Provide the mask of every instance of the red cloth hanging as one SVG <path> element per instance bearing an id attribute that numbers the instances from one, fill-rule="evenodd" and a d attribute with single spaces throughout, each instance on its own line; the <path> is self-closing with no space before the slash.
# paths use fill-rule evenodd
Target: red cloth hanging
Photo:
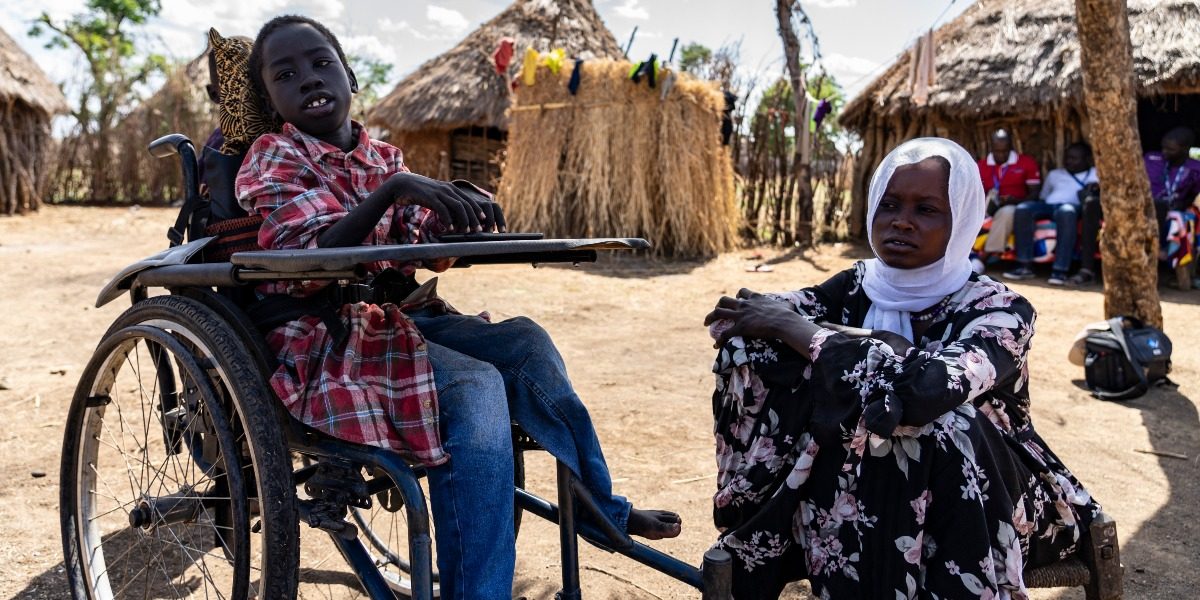
<path id="1" fill-rule="evenodd" d="M 506 37 L 499 40 L 497 47 L 492 56 L 494 64 L 497 74 L 502 75 L 506 74 L 509 66 L 514 55 L 514 39 Z"/>

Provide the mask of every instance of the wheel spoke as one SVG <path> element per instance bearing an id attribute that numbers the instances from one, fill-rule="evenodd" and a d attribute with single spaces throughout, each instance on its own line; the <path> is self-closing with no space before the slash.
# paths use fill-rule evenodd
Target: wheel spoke
<path id="1" fill-rule="evenodd" d="M 128 461 L 129 452 L 125 449 L 124 438 L 121 434 L 118 452 L 126 465 L 126 470 L 130 488 L 130 495 L 136 497 L 140 488 L 139 484 L 135 479 L 132 465 Z M 117 417 L 117 421 L 123 434 L 125 429 L 123 410 L 119 398 L 111 397 L 111 406 L 116 407 Z M 102 432 L 108 434 L 114 445 L 117 445 L 117 438 L 109 428 L 108 421 L 100 417 Z"/>
<path id="2" fill-rule="evenodd" d="M 131 500 L 123 504 L 119 504 L 115 508 L 108 510 L 103 513 L 89 517 L 87 521 L 94 521 L 105 517 L 119 510 L 124 511 L 127 516 L 129 512 L 123 509 L 137 501 L 135 500 Z M 120 501 L 114 498 L 112 499 L 118 502 Z"/>

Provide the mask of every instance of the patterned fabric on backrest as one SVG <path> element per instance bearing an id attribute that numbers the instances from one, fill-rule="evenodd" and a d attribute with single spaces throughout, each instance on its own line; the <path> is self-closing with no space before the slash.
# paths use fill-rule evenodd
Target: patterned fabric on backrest
<path id="1" fill-rule="evenodd" d="M 255 140 L 264 133 L 277 132 L 281 126 L 272 115 L 266 112 L 264 104 L 254 90 L 249 77 L 248 60 L 252 45 L 248 39 L 233 37 L 223 38 L 215 28 L 210 28 L 209 34 L 210 50 L 216 66 L 217 82 L 220 99 L 219 122 L 226 141 L 221 149 L 221 154 L 236 155 L 244 153 Z"/>

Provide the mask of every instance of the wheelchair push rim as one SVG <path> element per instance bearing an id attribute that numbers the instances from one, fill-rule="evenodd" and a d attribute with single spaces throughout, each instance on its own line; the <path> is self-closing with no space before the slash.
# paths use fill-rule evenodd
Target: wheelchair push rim
<path id="1" fill-rule="evenodd" d="M 176 338 L 159 328 L 133 325 L 106 337 L 81 380 L 69 420 L 64 444 L 63 503 L 64 538 L 75 596 L 104 600 L 125 597 L 179 597 L 244 598 L 249 595 L 250 565 L 249 501 L 245 493 L 244 470 L 230 420 L 207 368 Z"/>

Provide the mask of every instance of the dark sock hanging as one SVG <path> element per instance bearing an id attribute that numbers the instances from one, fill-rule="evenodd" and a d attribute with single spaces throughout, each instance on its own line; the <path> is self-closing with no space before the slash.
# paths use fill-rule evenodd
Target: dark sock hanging
<path id="1" fill-rule="evenodd" d="M 648 78 L 648 84 L 653 89 L 656 85 L 655 76 L 657 58 L 657 54 L 651 54 L 649 59 L 639 64 L 631 78 L 635 84 L 640 83 L 642 77 L 645 76 Z"/>
<path id="2" fill-rule="evenodd" d="M 568 88 L 571 95 L 576 95 L 581 81 L 581 68 L 584 60 L 578 58 L 575 62 L 572 74 L 569 80 Z"/>

